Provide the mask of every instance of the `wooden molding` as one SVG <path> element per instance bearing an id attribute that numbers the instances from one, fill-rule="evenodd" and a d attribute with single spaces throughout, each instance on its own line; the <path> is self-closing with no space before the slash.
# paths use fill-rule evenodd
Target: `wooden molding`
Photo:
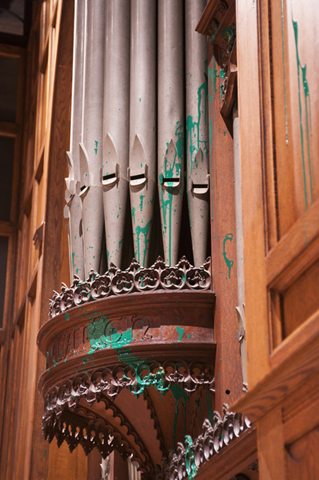
<path id="1" fill-rule="evenodd" d="M 0 121 L 0 136 L 11 137 L 9 138 L 14 138 L 18 135 L 19 131 L 19 128 L 15 123 L 9 122 Z"/>
<path id="2" fill-rule="evenodd" d="M 23 50 L 23 48 L 19 46 L 10 45 L 4 44 L 0 44 L 0 56 L 3 57 L 10 58 L 19 59 Z"/>
<path id="3" fill-rule="evenodd" d="M 291 394 L 292 391 L 309 378 L 319 372 L 319 321 L 318 323 L 319 314 L 316 313 L 277 348 L 271 357 L 271 372 L 267 375 L 252 389 L 231 406 L 231 410 L 244 413 L 252 422 L 256 422 L 265 415 L 278 404 Z"/>
<path id="4" fill-rule="evenodd" d="M 6 337 L 6 330 L 2 328 L 0 328 L 0 345 L 3 345 L 5 343 Z"/>

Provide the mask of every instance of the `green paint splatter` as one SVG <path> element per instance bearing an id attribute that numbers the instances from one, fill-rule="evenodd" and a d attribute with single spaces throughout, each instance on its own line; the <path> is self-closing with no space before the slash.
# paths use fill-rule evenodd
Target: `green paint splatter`
<path id="1" fill-rule="evenodd" d="M 201 157 L 202 162 L 204 159 L 204 154 L 207 159 L 208 157 L 208 149 L 206 140 L 201 140 L 200 133 L 202 129 L 202 123 L 206 126 L 207 112 L 207 94 L 208 90 L 207 80 L 199 87 L 197 92 L 198 100 L 198 105 L 197 122 L 194 120 L 192 115 L 188 115 L 186 122 L 186 133 L 188 158 L 191 162 L 187 161 L 187 174 L 188 180 L 190 180 L 195 162 L 195 169 L 199 164 L 195 161 L 197 153 L 201 147 L 202 152 Z M 192 229 L 192 222 L 190 209 L 189 190 L 187 188 L 188 206 L 190 225 Z"/>
<path id="2" fill-rule="evenodd" d="M 303 178 L 304 187 L 305 205 L 305 209 L 307 212 L 308 206 L 308 198 L 307 189 L 306 172 L 305 163 L 304 142 L 303 127 L 302 114 L 301 91 L 301 83 L 304 91 L 306 120 L 307 142 L 308 163 L 309 167 L 310 193 L 310 200 L 311 204 L 313 203 L 312 182 L 312 173 L 310 153 L 310 148 L 308 110 L 308 99 L 310 107 L 310 95 L 308 82 L 306 76 L 306 63 L 303 68 L 300 61 L 298 43 L 298 23 L 292 18 L 296 51 L 297 66 L 298 88 L 299 112 L 300 131 L 301 141 L 301 152 L 302 158 Z M 301 81 L 300 70 L 302 75 L 302 83 Z M 310 120 L 310 128 L 311 126 L 311 118 Z M 310 108 L 309 111 L 310 114 Z"/>
<path id="3" fill-rule="evenodd" d="M 210 422 L 213 427 L 214 424 L 214 411 L 211 400 L 210 395 L 210 394 L 207 390 L 206 397 L 206 401 L 208 413 L 208 417 Z"/>
<path id="4" fill-rule="evenodd" d="M 185 329 L 178 326 L 176 326 L 177 333 L 179 334 L 179 338 L 178 341 L 180 342 L 182 339 L 184 332 Z"/>
<path id="5" fill-rule="evenodd" d="M 72 252 L 72 265 L 74 269 L 75 266 L 75 252 Z"/>
<path id="6" fill-rule="evenodd" d="M 46 453 L 47 453 L 45 449 L 44 450 L 44 459 L 46 457 Z"/>
<path id="7" fill-rule="evenodd" d="M 228 269 L 228 278 L 230 278 L 230 275 L 231 269 L 234 263 L 234 261 L 227 258 L 225 248 L 225 246 L 228 239 L 231 243 L 234 235 L 232 233 L 226 234 L 224 239 L 223 242 L 223 254 L 226 265 Z"/>
<path id="8" fill-rule="evenodd" d="M 187 405 L 189 402 L 189 396 L 186 391 L 185 391 L 176 383 L 175 383 L 171 386 L 171 390 L 175 400 L 175 412 L 174 416 L 173 433 L 173 443 L 175 448 L 176 438 L 176 430 L 178 417 L 179 407 L 180 402 L 183 406 L 184 410 L 184 434 L 186 434 L 186 413 Z M 183 404 L 182 400 L 184 400 Z"/>
<path id="9" fill-rule="evenodd" d="M 143 198 L 145 198 L 145 195 L 140 195 L 140 211 L 144 210 L 143 209 Z"/>
<path id="10" fill-rule="evenodd" d="M 134 206 L 132 209 L 132 215 L 134 226 L 135 224 L 135 210 L 136 210 Z"/>
<path id="11" fill-rule="evenodd" d="M 70 317 L 69 312 L 66 312 L 65 315 L 65 319 L 66 321 L 70 321 Z"/>
<path id="12" fill-rule="evenodd" d="M 195 458 L 195 454 L 192 448 L 193 443 L 192 439 L 189 435 L 185 435 L 185 443 L 186 447 L 185 456 L 185 464 L 187 476 L 188 480 L 193 480 L 196 476 L 198 472 L 198 468 L 196 467 Z"/>
<path id="13" fill-rule="evenodd" d="M 145 227 L 140 227 L 139 224 L 136 228 L 137 246 L 137 258 L 138 262 L 145 266 L 146 256 L 146 255 L 148 248 L 148 243 L 149 241 L 148 236 L 151 224 L 152 221 L 150 220 Z M 144 235 L 144 248 L 143 261 L 141 261 L 141 251 L 140 238 L 140 234 Z"/>
<path id="14" fill-rule="evenodd" d="M 164 179 L 172 179 L 180 176 L 182 182 L 182 174 L 184 151 L 184 140 L 183 125 L 178 121 L 175 126 L 175 142 L 174 144 L 176 149 L 174 155 L 173 162 L 169 158 L 169 153 L 170 143 L 167 143 L 167 147 L 164 159 L 164 174 L 159 174 L 159 182 L 161 189 L 161 205 L 163 221 L 163 235 L 165 236 L 167 232 L 167 226 L 168 228 L 168 233 L 169 237 L 168 242 L 168 262 L 171 267 L 172 261 L 171 257 L 172 251 L 172 213 L 173 207 L 172 205 L 174 196 L 172 191 L 170 188 L 166 189 L 164 195 Z M 173 183 L 167 182 L 165 187 L 173 187 Z M 182 188 L 180 188 L 180 199 L 182 194 Z M 168 219 L 167 216 L 167 211 L 168 213 Z"/>
<path id="15" fill-rule="evenodd" d="M 96 155 L 98 151 L 98 141 L 95 141 L 95 148 L 94 149 Z"/>

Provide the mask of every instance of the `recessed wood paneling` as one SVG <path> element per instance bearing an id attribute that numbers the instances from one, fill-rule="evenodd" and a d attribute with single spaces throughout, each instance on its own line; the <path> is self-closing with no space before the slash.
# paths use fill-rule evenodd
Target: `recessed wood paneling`
<path id="1" fill-rule="evenodd" d="M 319 309 L 319 261 L 317 260 L 314 264 L 299 277 L 282 295 L 282 306 L 283 338 L 285 338 L 289 335 Z"/>

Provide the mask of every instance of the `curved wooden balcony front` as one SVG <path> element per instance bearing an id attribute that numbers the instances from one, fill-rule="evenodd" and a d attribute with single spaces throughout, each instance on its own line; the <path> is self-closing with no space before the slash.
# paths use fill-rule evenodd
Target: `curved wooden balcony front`
<path id="1" fill-rule="evenodd" d="M 39 380 L 39 388 L 45 400 L 45 410 L 43 418 L 44 432 L 50 441 L 56 436 L 59 444 L 66 440 L 71 450 L 80 442 L 87 454 L 96 446 L 104 457 L 116 448 L 124 455 L 133 455 L 147 476 L 153 475 L 155 467 L 176 443 L 184 438 L 185 430 L 197 429 L 198 408 L 204 419 L 213 403 L 215 347 L 213 321 L 215 295 L 210 289 L 211 282 L 208 263 L 200 269 L 193 269 L 184 258 L 175 268 L 166 267 L 163 262 L 149 269 L 141 269 L 136 263 L 123 273 L 116 269 L 100 277 L 94 271 L 86 283 L 76 279 L 70 289 L 63 285 L 61 294 L 55 293 L 50 308 L 50 318 L 38 331 L 38 346 L 48 362 Z M 186 408 L 195 414 L 186 416 Z"/>

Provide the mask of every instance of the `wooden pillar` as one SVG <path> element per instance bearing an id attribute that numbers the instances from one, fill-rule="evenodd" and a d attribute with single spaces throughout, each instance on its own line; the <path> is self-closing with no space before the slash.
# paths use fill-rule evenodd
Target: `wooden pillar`
<path id="1" fill-rule="evenodd" d="M 240 352 L 240 345 L 237 338 L 238 324 L 236 309 L 238 302 L 237 286 L 236 233 L 233 142 L 232 133 L 232 119 L 231 114 L 226 121 L 220 112 L 220 88 L 221 82 L 220 69 L 214 55 L 213 46 L 209 44 L 208 55 L 208 70 L 210 162 L 211 188 L 211 234 L 212 256 L 213 289 L 216 293 L 216 304 L 214 328 L 217 343 L 215 377 L 216 387 L 215 408 L 221 412 L 223 403 L 231 404 L 242 395 L 242 378 Z"/>
<path id="2" fill-rule="evenodd" d="M 110 459 L 110 480 L 129 480 L 128 467 L 127 461 L 122 459 L 121 455 L 116 451 L 115 451 L 111 454 Z"/>
<path id="3" fill-rule="evenodd" d="M 94 448 L 90 453 L 87 458 L 87 480 L 101 480 L 101 455 L 97 448 Z"/>

